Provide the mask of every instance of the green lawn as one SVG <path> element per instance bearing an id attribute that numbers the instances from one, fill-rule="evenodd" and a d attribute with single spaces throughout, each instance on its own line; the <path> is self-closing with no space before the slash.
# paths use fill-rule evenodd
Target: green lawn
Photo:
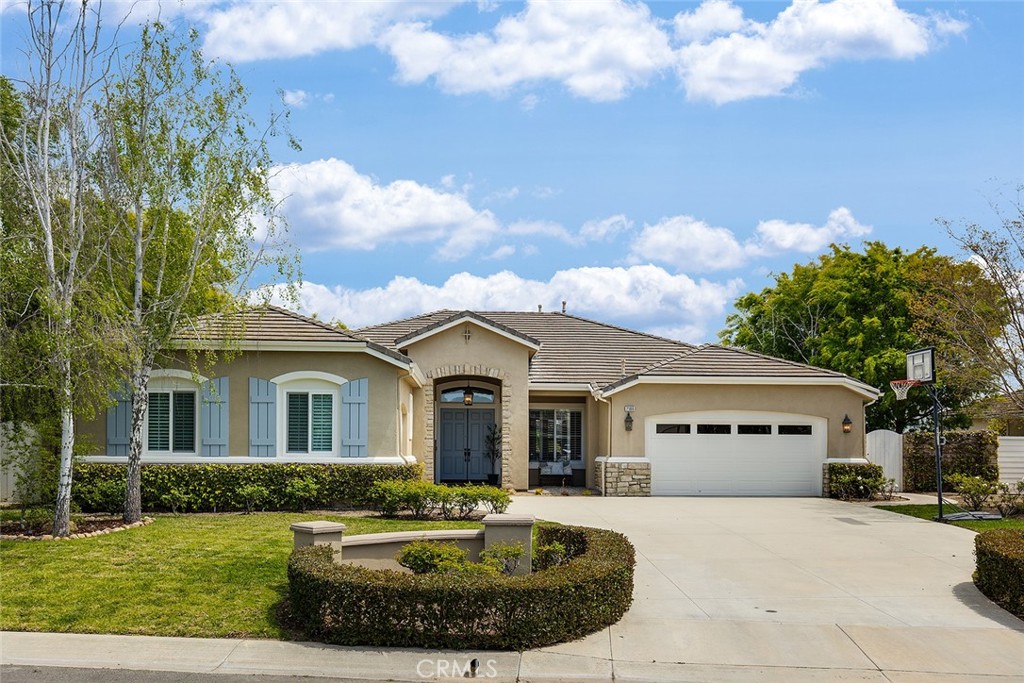
<path id="1" fill-rule="evenodd" d="M 1024 529 L 1024 518 L 1017 517 L 1012 519 L 994 520 L 976 520 L 951 522 L 951 524 L 976 531 L 999 528 Z M 924 519 L 931 520 L 938 514 L 938 505 L 933 503 L 928 505 L 896 505 L 876 506 L 876 508 Z M 960 511 L 953 506 L 943 505 L 945 515 Z"/>
<path id="2" fill-rule="evenodd" d="M 86 539 L 42 542 L 0 541 L 0 629 L 63 632 L 140 634 L 170 636 L 288 638 L 288 634 L 277 624 L 275 613 L 287 590 L 286 564 L 292 545 L 291 523 L 322 518 L 347 524 L 346 535 L 415 529 L 462 528 L 481 527 L 475 522 L 424 522 L 326 514 L 265 513 L 253 514 L 158 516 L 153 525 Z"/>

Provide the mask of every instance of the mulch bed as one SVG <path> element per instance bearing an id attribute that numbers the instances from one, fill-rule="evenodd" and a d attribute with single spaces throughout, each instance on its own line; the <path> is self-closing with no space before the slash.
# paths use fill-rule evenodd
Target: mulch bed
<path id="1" fill-rule="evenodd" d="M 75 531 L 68 538 L 76 539 L 96 536 L 138 527 L 146 525 L 152 522 L 152 518 L 146 517 L 143 521 L 127 525 L 119 518 L 87 518 L 75 521 Z M 48 524 L 42 527 L 23 526 L 19 520 L 5 520 L 0 523 L 0 537 L 4 540 L 53 540 Z"/>

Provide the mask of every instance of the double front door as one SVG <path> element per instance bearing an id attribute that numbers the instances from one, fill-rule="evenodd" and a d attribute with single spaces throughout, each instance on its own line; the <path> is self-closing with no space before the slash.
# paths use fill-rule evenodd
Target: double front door
<path id="1" fill-rule="evenodd" d="M 440 433 L 439 448 L 440 470 L 438 478 L 442 482 L 465 481 L 485 481 L 491 472 L 491 464 L 486 451 L 486 438 L 489 428 L 494 426 L 495 409 L 463 408 L 443 408 L 440 412 Z"/>

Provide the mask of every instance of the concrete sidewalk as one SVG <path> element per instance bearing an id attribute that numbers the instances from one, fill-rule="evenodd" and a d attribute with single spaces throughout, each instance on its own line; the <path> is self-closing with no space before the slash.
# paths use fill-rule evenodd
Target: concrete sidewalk
<path id="1" fill-rule="evenodd" d="M 477 678 L 500 681 L 662 681 L 816 683 L 856 681 L 876 683 L 1021 683 L 1024 679 L 1024 623 L 987 600 L 972 584 L 974 532 L 862 506 L 821 499 L 625 498 L 517 496 L 510 510 L 568 523 L 615 529 L 626 534 L 638 549 L 633 606 L 619 623 L 579 641 L 522 653 L 452 652 L 337 647 L 293 642 L 17 633 L 0 633 L 0 664 L 15 665 L 407 681 L 460 679 L 472 658 L 481 661 Z"/>

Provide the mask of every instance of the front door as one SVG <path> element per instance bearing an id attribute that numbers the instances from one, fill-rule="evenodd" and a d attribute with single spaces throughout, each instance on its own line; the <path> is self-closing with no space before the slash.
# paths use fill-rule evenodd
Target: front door
<path id="1" fill-rule="evenodd" d="M 440 471 L 437 479 L 443 482 L 456 481 L 485 481 L 490 471 L 490 462 L 485 450 L 485 438 L 488 430 L 494 423 L 495 410 L 491 409 L 463 408 L 442 408 L 440 412 L 440 436 L 439 449 Z M 469 458 L 467 462 L 467 447 Z"/>

